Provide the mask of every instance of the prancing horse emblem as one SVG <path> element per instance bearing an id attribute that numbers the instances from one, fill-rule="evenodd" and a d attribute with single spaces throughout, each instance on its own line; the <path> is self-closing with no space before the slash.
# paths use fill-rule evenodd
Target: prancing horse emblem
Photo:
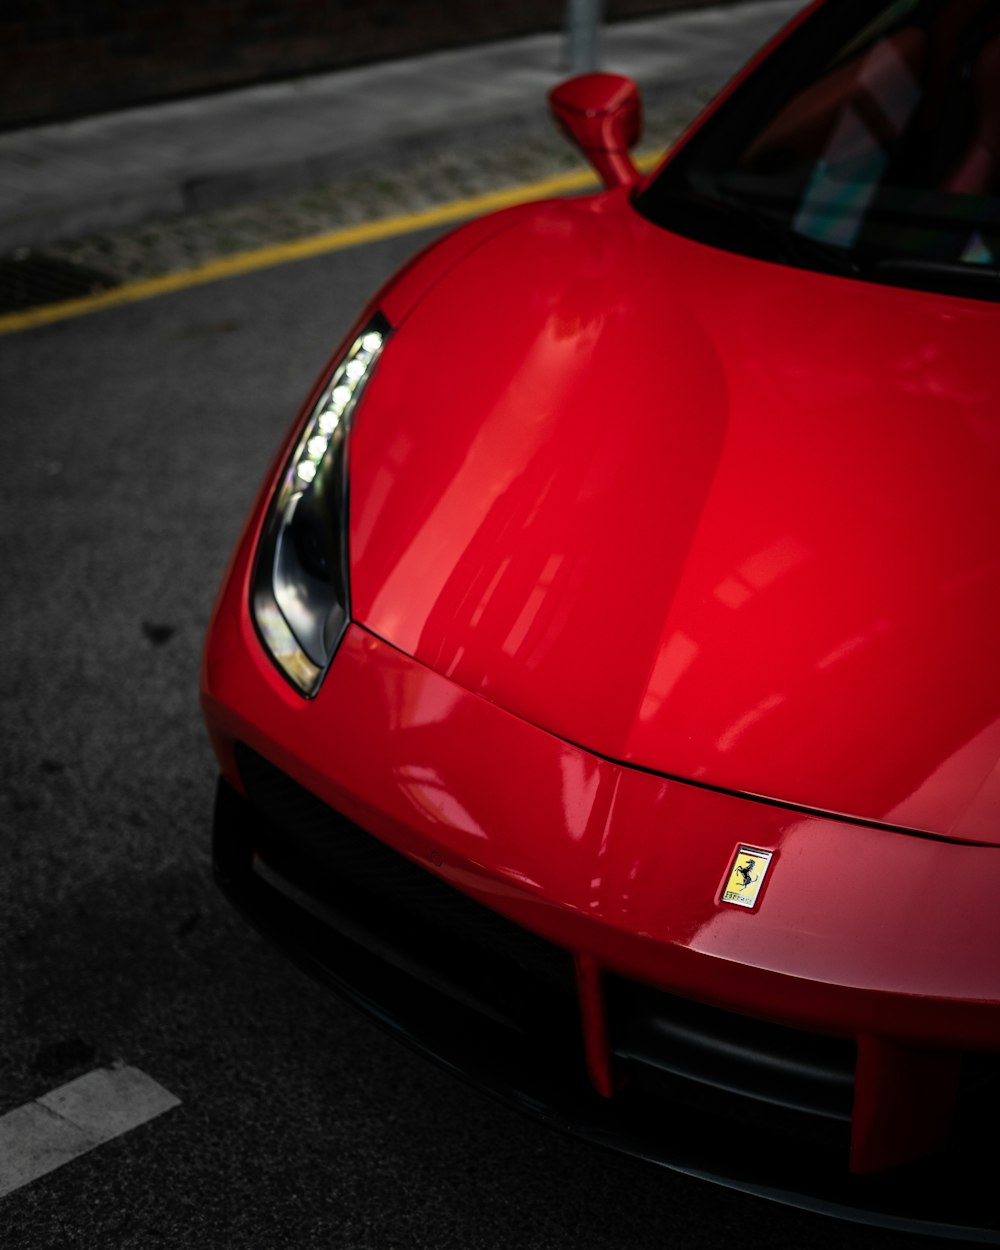
<path id="1" fill-rule="evenodd" d="M 721 895 L 720 901 L 753 910 L 757 903 L 763 881 L 774 852 L 740 846 L 731 864 L 727 879 Z"/>
<path id="2" fill-rule="evenodd" d="M 736 867 L 736 871 L 742 879 L 742 885 L 739 887 L 742 891 L 749 887 L 759 877 L 752 875 L 757 860 L 751 858 L 744 864 L 737 863 Z"/>

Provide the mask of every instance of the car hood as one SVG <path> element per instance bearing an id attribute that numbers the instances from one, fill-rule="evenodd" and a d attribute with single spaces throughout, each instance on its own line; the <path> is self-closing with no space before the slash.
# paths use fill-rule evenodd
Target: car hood
<path id="1" fill-rule="evenodd" d="M 351 439 L 351 540 L 353 617 L 389 643 L 522 718 L 609 758 L 698 782 L 835 813 L 977 842 L 1000 839 L 1000 668 L 996 656 L 1000 577 L 1000 388 L 994 355 L 1000 324 L 997 306 L 816 274 L 725 253 L 663 231 L 639 216 L 621 195 L 545 204 L 515 220 L 445 273 L 408 312 L 367 389 Z"/>

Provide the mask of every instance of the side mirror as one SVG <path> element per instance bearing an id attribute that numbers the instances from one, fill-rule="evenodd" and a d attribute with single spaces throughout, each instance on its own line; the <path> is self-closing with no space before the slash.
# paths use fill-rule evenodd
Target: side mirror
<path id="1" fill-rule="evenodd" d="M 634 185 L 641 175 L 628 154 L 642 134 L 642 106 L 638 87 L 630 78 L 615 74 L 595 72 L 568 79 L 551 90 L 548 97 L 550 108 L 558 126 L 581 150 L 608 188 Z"/>

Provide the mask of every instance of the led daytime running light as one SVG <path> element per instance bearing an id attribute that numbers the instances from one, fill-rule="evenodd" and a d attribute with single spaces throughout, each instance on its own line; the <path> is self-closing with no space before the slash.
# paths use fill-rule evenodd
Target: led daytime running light
<path id="1" fill-rule="evenodd" d="M 291 462 L 283 484 L 281 505 L 287 505 L 289 490 L 301 490 L 313 481 L 331 444 L 341 431 L 341 426 L 385 341 L 381 330 L 369 329 L 355 341 L 328 382 L 311 415 Z"/>
<path id="2" fill-rule="evenodd" d="M 349 619 L 346 543 L 346 513 L 345 444 L 354 408 L 389 332 L 373 324 L 354 341 L 328 380 L 306 421 L 274 497 L 261 538 L 251 606 L 260 637 L 281 671 L 304 695 L 314 695 Z M 325 557 L 327 573 L 315 566 L 315 557 L 297 547 L 303 524 L 308 529 L 317 510 L 326 511 L 335 535 Z"/>

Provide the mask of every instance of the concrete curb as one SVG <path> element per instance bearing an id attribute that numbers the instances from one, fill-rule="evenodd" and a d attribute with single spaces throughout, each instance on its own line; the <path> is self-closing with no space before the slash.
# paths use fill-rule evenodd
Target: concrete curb
<path id="1" fill-rule="evenodd" d="M 336 181 L 340 176 L 417 161 L 443 148 L 491 144 L 548 130 L 544 93 L 564 75 L 562 35 L 544 34 L 176 102 L 0 135 L 0 254 L 147 220 L 204 211 Z M 660 108 L 690 95 L 692 89 L 714 90 L 800 6 L 803 0 L 750 0 L 733 7 L 717 6 L 606 27 L 602 43 L 605 68 L 631 75 Z"/>

